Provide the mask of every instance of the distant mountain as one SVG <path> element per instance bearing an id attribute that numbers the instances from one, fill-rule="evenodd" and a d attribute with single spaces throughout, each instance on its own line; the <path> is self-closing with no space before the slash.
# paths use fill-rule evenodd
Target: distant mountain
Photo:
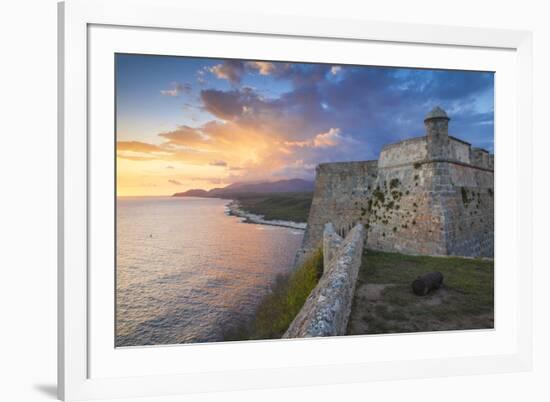
<path id="1" fill-rule="evenodd" d="M 301 179 L 290 179 L 272 182 L 244 183 L 234 183 L 223 188 L 215 188 L 208 191 L 200 189 L 194 189 L 183 192 L 172 194 L 176 197 L 219 197 L 228 196 L 233 194 L 254 193 L 276 193 L 299 192 L 312 192 L 314 188 L 314 182 Z"/>
<path id="2" fill-rule="evenodd" d="M 187 191 L 173 194 L 173 196 L 178 196 L 197 197 L 208 197 L 208 191 L 201 189 L 192 189 Z"/>

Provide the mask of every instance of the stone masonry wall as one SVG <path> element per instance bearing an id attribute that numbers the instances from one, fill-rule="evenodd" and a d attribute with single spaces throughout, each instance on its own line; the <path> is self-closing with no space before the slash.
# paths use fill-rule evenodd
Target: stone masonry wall
<path id="1" fill-rule="evenodd" d="M 325 259 L 324 272 L 319 282 L 307 299 L 304 305 L 282 338 L 311 337 L 345 335 L 346 330 L 351 310 L 353 296 L 359 269 L 361 263 L 366 233 L 365 227 L 361 224 L 355 225 L 343 240 L 337 233 L 334 226 L 329 222 L 325 227 L 324 232 L 323 251 Z"/>
<path id="2" fill-rule="evenodd" d="M 380 169 L 369 209 L 367 248 L 408 254 L 477 256 L 492 257 L 494 248 L 494 221 L 493 172 L 468 165 L 442 161 L 427 161 L 394 168 Z"/>
<path id="3" fill-rule="evenodd" d="M 336 231 L 344 236 L 355 223 L 366 224 L 368 233 L 367 248 L 411 254 L 478 256 L 491 257 L 493 253 L 494 217 L 493 171 L 464 164 L 448 162 L 424 161 L 393 167 L 376 169 L 376 178 L 372 177 L 375 168 L 364 165 L 335 164 L 339 166 L 322 165 L 318 172 L 315 191 L 303 245 L 297 259 L 297 265 L 313 250 L 319 246 L 322 239 L 322 229 L 327 222 L 335 222 Z"/>
<path id="4" fill-rule="evenodd" d="M 450 140 L 449 143 L 450 148 L 449 157 L 450 160 L 455 160 L 464 163 L 470 163 L 470 145 L 460 140 L 453 137 L 449 137 Z"/>
<path id="5" fill-rule="evenodd" d="M 447 255 L 458 255 L 490 257 L 494 256 L 494 197 L 493 172 L 489 170 L 471 168 L 460 165 L 450 164 L 451 192 L 441 202 L 443 206 L 447 249 Z"/>
<path id="6" fill-rule="evenodd" d="M 442 214 L 441 207 L 434 201 L 432 186 L 435 171 L 432 164 L 425 163 L 380 170 L 375 190 L 373 194 L 369 216 L 367 248 L 411 254 L 444 255 L 445 249 Z"/>
<path id="7" fill-rule="evenodd" d="M 314 193 L 310 210 L 307 227 L 301 249 L 297 252 L 296 265 L 300 264 L 307 256 L 309 252 L 318 248 L 321 244 L 325 223 L 332 222 L 337 233 L 344 237 L 357 223 L 367 224 L 368 220 L 367 210 L 369 197 L 377 177 L 377 161 L 366 161 L 364 162 L 350 162 L 321 164 L 317 167 Z"/>
<path id="8" fill-rule="evenodd" d="M 494 157 L 485 150 L 471 147 L 467 142 L 448 135 L 448 118 L 443 110 L 436 108 L 425 118 L 426 136 L 414 138 L 385 146 L 381 152 L 379 161 L 334 163 L 318 165 L 315 189 L 302 248 L 297 255 L 297 264 L 321 244 L 324 225 L 330 221 L 334 224 L 336 232 L 343 236 L 359 222 L 367 227 L 367 247 L 383 251 L 391 251 L 409 254 L 477 256 L 492 257 L 494 253 Z"/>
<path id="9" fill-rule="evenodd" d="M 378 164 L 378 168 L 385 168 L 389 166 L 396 166 L 404 164 L 409 164 L 413 162 L 426 159 L 428 154 L 426 137 L 418 137 L 410 139 L 394 144 L 387 145 L 381 150 L 380 157 Z"/>

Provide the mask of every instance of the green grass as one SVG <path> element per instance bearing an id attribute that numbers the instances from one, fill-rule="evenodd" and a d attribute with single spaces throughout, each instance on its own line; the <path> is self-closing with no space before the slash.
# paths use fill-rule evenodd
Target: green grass
<path id="1" fill-rule="evenodd" d="M 278 277 L 270 293 L 265 296 L 258 308 L 255 316 L 251 323 L 233 330 L 225 335 L 224 340 L 280 339 L 302 307 L 311 292 L 317 284 L 323 272 L 323 255 L 321 250 L 319 249 L 291 274 Z"/>
<path id="2" fill-rule="evenodd" d="M 252 193 L 235 195 L 234 198 L 238 200 L 243 210 L 255 214 L 263 215 L 266 220 L 282 220 L 298 222 L 307 222 L 310 207 L 313 195 L 311 192 L 298 192 L 296 193 L 281 193 L 259 194 Z"/>
<path id="3" fill-rule="evenodd" d="M 348 331 L 353 334 L 401 332 L 431 331 L 457 329 L 493 328 L 493 321 L 494 291 L 493 292 L 494 276 L 493 261 L 452 257 L 411 256 L 394 253 L 388 253 L 369 250 L 364 256 L 358 279 Z M 444 287 L 423 297 L 415 295 L 410 286 L 417 276 L 434 271 L 440 271 L 444 277 Z M 380 285 L 380 297 L 372 297 L 372 287 Z M 369 284 L 371 291 L 369 298 L 369 288 Z"/>

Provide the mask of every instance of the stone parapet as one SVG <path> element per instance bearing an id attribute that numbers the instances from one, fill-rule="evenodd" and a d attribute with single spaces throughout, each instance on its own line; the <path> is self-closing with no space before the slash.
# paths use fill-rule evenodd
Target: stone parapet
<path id="1" fill-rule="evenodd" d="M 323 235 L 324 272 L 319 282 L 307 299 L 304 305 L 282 338 L 313 337 L 345 335 L 351 309 L 354 291 L 359 269 L 361 263 L 366 234 L 365 227 L 361 224 L 355 225 L 344 239 L 337 234 L 333 225 L 329 223 L 325 227 Z"/>

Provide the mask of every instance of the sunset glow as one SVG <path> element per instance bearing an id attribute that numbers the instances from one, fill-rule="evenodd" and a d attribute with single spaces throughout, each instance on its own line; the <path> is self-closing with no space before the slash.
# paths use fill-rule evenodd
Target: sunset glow
<path id="1" fill-rule="evenodd" d="M 116 58 L 117 150 L 117 195 L 167 195 L 194 188 L 209 189 L 245 181 L 267 181 L 294 178 L 313 179 L 316 165 L 322 162 L 375 159 L 383 145 L 423 134 L 422 119 L 426 111 L 439 104 L 453 117 L 452 128 L 473 145 L 493 151 L 494 82 L 492 73 L 276 62 L 231 60 L 118 54 Z"/>

